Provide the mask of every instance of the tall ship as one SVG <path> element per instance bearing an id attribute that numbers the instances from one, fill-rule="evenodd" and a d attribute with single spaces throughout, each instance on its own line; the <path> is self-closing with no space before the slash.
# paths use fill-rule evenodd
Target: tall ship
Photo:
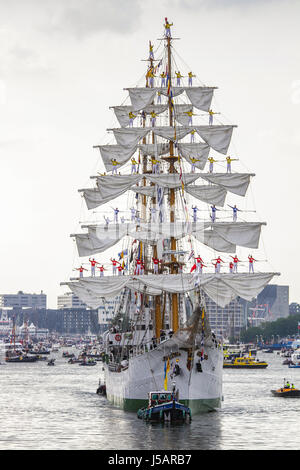
<path id="1" fill-rule="evenodd" d="M 120 106 L 112 106 L 118 126 L 109 129 L 105 143 L 94 146 L 100 151 L 101 165 L 97 174 L 91 177 L 91 188 L 78 189 L 87 206 L 87 221 L 81 224 L 82 232 L 70 235 L 75 239 L 79 257 L 78 275 L 63 283 L 88 306 L 96 309 L 117 298 L 117 308 L 111 327 L 103 336 L 105 348 L 105 382 L 107 398 L 112 404 L 134 411 L 146 404 L 148 393 L 154 390 L 175 390 L 181 403 L 191 408 L 192 414 L 219 408 L 222 400 L 223 350 L 220 337 L 210 329 L 207 298 L 222 308 L 238 297 L 251 301 L 278 273 L 257 271 L 252 251 L 258 249 L 263 222 L 243 218 L 254 216 L 256 211 L 241 209 L 253 174 L 233 171 L 232 164 L 237 168 L 239 159 L 228 153 L 235 125 L 222 122 L 223 117 L 213 105 L 215 87 L 202 84 L 190 69 L 183 70 L 174 47 L 177 39 L 172 34 L 173 26 L 166 17 L 157 47 L 150 42 L 143 77 L 137 86 L 125 88 L 127 98 Z M 247 249 L 246 261 L 241 258 Z"/>

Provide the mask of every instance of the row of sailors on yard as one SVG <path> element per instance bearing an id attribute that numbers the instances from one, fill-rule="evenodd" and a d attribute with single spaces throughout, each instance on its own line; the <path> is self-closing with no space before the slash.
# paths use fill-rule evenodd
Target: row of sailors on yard
<path id="1" fill-rule="evenodd" d="M 233 222 L 237 222 L 237 213 L 240 212 L 244 212 L 240 209 L 238 209 L 236 205 L 232 206 L 228 204 L 227 204 L 232 210 L 233 218 Z M 216 212 L 222 209 L 218 209 L 215 205 L 211 205 L 211 211 L 210 218 L 213 223 L 216 221 Z M 197 222 L 198 219 L 197 214 L 198 210 L 197 206 L 192 206 L 193 214 L 193 222 Z"/>
<path id="2" fill-rule="evenodd" d="M 226 161 L 227 163 L 227 173 L 231 173 L 231 165 L 232 161 L 236 161 L 239 159 L 232 158 L 228 155 L 225 160 L 216 160 L 212 157 L 208 157 L 209 167 L 209 173 L 213 173 L 214 165 L 215 162 Z M 152 174 L 160 174 L 159 165 L 160 161 L 155 158 L 156 157 L 151 157 L 152 169 Z M 131 160 L 131 174 L 139 174 L 139 162 L 133 157 Z M 118 175 L 118 166 L 124 164 L 119 162 L 115 159 L 111 159 L 112 169 L 112 174 Z M 201 160 L 194 157 L 190 157 L 189 159 L 191 166 L 191 173 L 195 173 L 196 167 L 196 163 Z M 182 157 L 177 157 L 180 159 Z"/>
<path id="3" fill-rule="evenodd" d="M 154 80 L 156 77 L 154 69 L 151 65 L 146 74 L 146 78 L 151 89 L 152 88 L 154 87 Z M 160 75 L 161 82 L 160 84 L 161 88 L 167 87 L 168 85 L 168 80 L 167 73 L 163 71 Z M 176 81 L 176 86 L 180 87 L 182 86 L 181 79 L 186 77 L 182 75 L 181 75 L 180 71 L 175 71 Z M 196 76 L 191 71 L 187 73 L 188 82 L 188 86 L 192 86 L 193 84 L 193 80 Z"/>
<path id="4" fill-rule="evenodd" d="M 203 267 L 207 267 L 202 259 L 198 254 L 198 257 L 194 258 L 195 263 L 192 267 L 190 272 L 194 271 L 199 274 L 202 274 L 203 270 Z M 238 263 L 242 261 L 236 256 L 238 255 L 230 256 L 233 260 L 229 262 L 229 273 L 237 273 L 238 271 Z M 220 273 L 221 269 L 221 263 L 225 263 L 224 262 L 219 255 L 218 258 L 211 260 L 216 262 L 214 263 L 212 262 L 215 268 L 215 273 Z M 249 269 L 249 273 L 254 273 L 254 261 L 258 261 L 256 259 L 255 260 L 251 254 L 249 256 L 248 254 Z"/>
<path id="5" fill-rule="evenodd" d="M 120 211 L 117 207 L 113 209 L 113 220 L 108 217 L 103 215 L 105 222 L 106 227 L 108 227 L 109 223 L 113 221 L 115 223 L 119 225 L 119 215 Z M 133 207 L 130 208 L 131 215 L 130 222 L 140 224 L 141 220 L 139 215 L 139 211 L 138 211 Z M 233 218 L 233 222 L 237 222 L 237 212 L 244 212 L 236 206 L 237 205 L 232 206 L 228 204 L 228 205 L 232 210 Z M 210 217 L 213 224 L 216 220 L 216 214 L 219 209 L 215 205 L 211 205 L 211 212 Z M 151 220 L 152 223 L 156 223 L 157 219 L 156 217 L 158 210 L 155 206 L 150 208 Z M 193 216 L 193 222 L 196 223 L 198 219 L 197 214 L 199 210 L 197 206 L 192 206 Z M 130 219 L 120 216 L 120 222 L 123 224 Z"/>
<path id="6" fill-rule="evenodd" d="M 103 277 L 106 270 L 103 265 L 102 265 L 93 258 L 88 260 L 91 264 L 91 276 L 94 277 L 96 276 L 96 269 L 99 269 L 100 273 L 100 277 Z M 113 276 L 117 275 L 124 275 L 126 270 L 125 266 L 115 259 L 111 258 Z M 190 272 L 194 271 L 198 274 L 203 274 L 203 267 L 208 267 L 204 263 L 203 259 L 199 256 L 194 258 L 194 264 L 192 267 Z M 238 273 L 238 263 L 242 261 L 236 256 L 229 256 L 233 259 L 229 263 L 229 273 Z M 145 275 L 145 266 L 142 259 L 137 258 L 135 268 L 134 275 Z M 212 264 L 214 265 L 215 269 L 215 273 L 221 273 L 221 263 L 224 263 L 220 256 L 217 258 L 212 260 Z M 159 274 L 159 263 L 162 264 L 162 260 L 157 259 L 159 258 L 152 257 L 153 267 L 153 274 Z M 258 261 L 250 254 L 248 257 L 249 265 L 249 273 L 254 273 L 254 261 Z M 82 266 L 75 269 L 79 271 L 80 278 L 84 277 L 83 276 L 83 272 L 88 270 Z M 182 267 L 180 264 L 179 269 L 179 273 L 182 273 Z"/>
<path id="7" fill-rule="evenodd" d="M 192 126 L 193 124 L 193 116 L 197 116 L 190 109 L 189 111 L 185 111 L 182 113 L 188 115 L 188 126 Z M 134 114 L 131 110 L 128 114 L 129 122 L 129 127 L 133 127 L 134 120 L 137 116 L 137 114 Z M 156 122 L 156 118 L 159 116 L 153 111 L 152 110 L 149 114 L 151 118 L 151 127 L 155 127 Z M 209 126 L 213 126 L 213 118 L 215 114 L 220 114 L 219 112 L 215 112 L 211 110 L 210 108 L 208 112 L 209 118 Z M 146 115 L 145 111 L 141 111 L 141 118 L 145 120 L 146 119 Z M 158 104 L 161 104 L 161 94 L 162 93 L 158 92 Z M 194 136 L 196 131 L 192 129 L 191 133 L 191 142 L 195 141 L 193 140 L 192 139 L 192 135 L 194 139 Z M 206 115 L 202 115 L 200 116 L 204 116 Z"/>

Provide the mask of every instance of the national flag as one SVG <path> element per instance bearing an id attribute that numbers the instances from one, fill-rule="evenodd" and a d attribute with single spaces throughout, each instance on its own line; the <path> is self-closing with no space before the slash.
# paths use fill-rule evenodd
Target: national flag
<path id="1" fill-rule="evenodd" d="M 122 252 L 118 253 L 119 259 L 120 260 L 124 258 L 124 256 L 127 256 L 128 254 L 128 250 L 126 249 L 127 250 L 122 250 Z"/>
<path id="2" fill-rule="evenodd" d="M 196 264 L 194 264 L 191 269 L 190 272 L 193 272 L 196 268 Z"/>
<path id="3" fill-rule="evenodd" d="M 194 254 L 194 250 L 192 250 L 189 256 L 188 261 L 193 257 L 195 253 Z"/>
<path id="4" fill-rule="evenodd" d="M 170 96 L 171 82 L 170 77 L 168 72 L 167 74 L 167 78 L 166 76 L 167 80 L 167 95 Z"/>
<path id="5" fill-rule="evenodd" d="M 164 389 L 167 390 L 168 386 L 168 375 L 167 375 L 170 370 L 170 364 L 169 357 L 166 362 L 165 360 L 164 369 Z"/>

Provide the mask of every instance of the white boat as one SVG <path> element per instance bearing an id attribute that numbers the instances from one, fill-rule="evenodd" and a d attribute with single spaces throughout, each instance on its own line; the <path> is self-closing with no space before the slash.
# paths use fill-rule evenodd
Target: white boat
<path id="1" fill-rule="evenodd" d="M 300 368 L 300 349 L 296 349 L 291 355 L 291 361 L 288 365 L 289 368 Z"/>
<path id="2" fill-rule="evenodd" d="M 210 150 L 226 156 L 235 125 L 216 125 L 212 124 L 211 103 L 215 87 L 195 86 L 189 81 L 188 86 L 174 82 L 173 38 L 167 33 L 161 41 L 163 51 L 156 61 L 153 57 L 151 43 L 145 86 L 127 89 L 132 104 L 112 107 L 121 128 L 110 129 L 117 143 L 106 145 L 98 145 L 105 171 L 93 177 L 95 187 L 79 190 L 90 210 L 100 208 L 100 221 L 83 224 L 84 233 L 70 235 L 76 240 L 79 257 L 84 258 L 104 253 L 116 245 L 121 253 L 119 274 L 107 275 L 111 262 L 104 263 L 105 270 L 98 275 L 91 271 L 91 276 L 72 277 L 66 284 L 90 308 L 99 308 L 105 299 L 120 297 L 112 328 L 102 336 L 105 349 L 105 381 L 107 398 L 110 402 L 127 410 L 136 411 L 146 403 L 146 397 L 151 390 L 166 390 L 171 380 L 179 393 L 180 401 L 191 409 L 192 414 L 219 408 L 222 400 L 223 347 L 221 343 L 211 331 L 204 299 L 208 297 L 223 308 L 238 296 L 250 301 L 259 294 L 277 272 L 233 272 L 221 273 L 220 270 L 203 272 L 196 255 L 204 247 L 216 257 L 216 253 L 236 253 L 237 247 L 258 248 L 262 222 L 229 221 L 227 216 L 205 218 L 208 204 L 223 210 L 227 194 L 245 196 L 253 173 L 217 173 L 204 171 Z M 127 210 L 121 220 L 117 207 L 114 211 L 114 223 L 106 216 L 112 200 L 120 196 L 127 198 Z M 192 202 L 204 205 L 204 218 L 190 217 Z M 192 124 L 190 112 L 209 117 L 209 124 Z M 154 77 L 162 73 L 166 75 L 165 83 Z M 131 164 L 131 174 L 123 171 Z"/>

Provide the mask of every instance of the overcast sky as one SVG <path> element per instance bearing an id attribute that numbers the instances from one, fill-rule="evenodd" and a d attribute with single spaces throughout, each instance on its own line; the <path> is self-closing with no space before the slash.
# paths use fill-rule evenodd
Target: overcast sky
<path id="1" fill-rule="evenodd" d="M 274 282 L 290 285 L 290 301 L 300 301 L 300 263 L 299 236 L 300 134 L 299 130 L 300 94 L 300 5 L 298 0 L 153 0 L 149 2 L 134 0 L 0 0 L 0 139 L 1 243 L 0 247 L 1 293 L 30 292 L 44 291 L 48 296 L 48 306 L 55 309 L 57 295 L 64 292 L 58 283 L 68 280 L 78 260 L 74 243 L 68 234 L 76 232 L 84 210 L 78 189 L 90 185 L 90 177 L 99 167 L 99 156 L 93 145 L 107 143 L 106 130 L 115 122 L 109 106 L 122 104 L 126 96 L 124 87 L 135 86 L 144 72 L 149 39 L 154 43 L 162 35 L 165 16 L 174 24 L 173 35 L 182 39 L 174 45 L 179 55 L 203 83 L 219 87 L 216 93 L 216 102 L 221 112 L 232 122 L 240 126 L 234 131 L 233 148 L 247 169 L 257 174 L 251 186 L 257 214 L 269 224 L 263 230 L 262 243 L 269 262 L 268 268 L 282 273 Z"/>

